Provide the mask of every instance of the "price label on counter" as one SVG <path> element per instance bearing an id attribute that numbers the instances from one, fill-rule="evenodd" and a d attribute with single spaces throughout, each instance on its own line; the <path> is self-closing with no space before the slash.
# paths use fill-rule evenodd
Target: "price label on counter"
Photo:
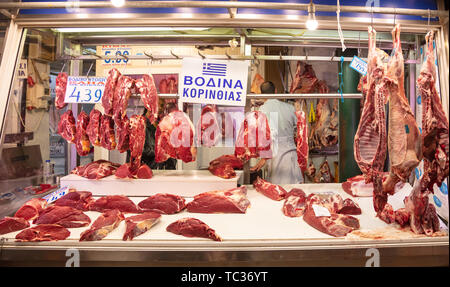
<path id="1" fill-rule="evenodd" d="M 68 186 L 64 186 L 54 192 L 43 197 L 43 199 L 47 201 L 47 203 L 51 203 L 55 201 L 63 196 L 69 192 L 69 188 Z"/>
<path id="2" fill-rule="evenodd" d="M 105 77 L 89 77 L 69 76 L 68 78 L 66 91 L 65 98 L 65 103 L 99 103 L 103 94 L 104 89 L 105 85 L 106 79 Z"/>
<path id="3" fill-rule="evenodd" d="M 350 64 L 351 69 L 352 68 L 364 76 L 367 72 L 367 63 L 360 58 L 356 56 L 354 56 Z"/>

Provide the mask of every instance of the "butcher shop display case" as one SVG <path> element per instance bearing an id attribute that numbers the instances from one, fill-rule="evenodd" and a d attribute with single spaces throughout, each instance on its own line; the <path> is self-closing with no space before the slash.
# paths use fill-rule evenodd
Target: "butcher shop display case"
<path id="1" fill-rule="evenodd" d="M 120 8 L 107 1 L 0 2 L 1 84 L 0 89 L 1 146 L 0 155 L 0 266 L 204 266 L 448 266 L 448 177 L 449 173 L 448 74 L 448 10 L 441 1 L 423 1 L 418 5 L 403 1 L 366 8 L 365 1 L 329 5 L 284 1 L 128 1 Z M 79 255 L 74 263 L 73 252 Z"/>

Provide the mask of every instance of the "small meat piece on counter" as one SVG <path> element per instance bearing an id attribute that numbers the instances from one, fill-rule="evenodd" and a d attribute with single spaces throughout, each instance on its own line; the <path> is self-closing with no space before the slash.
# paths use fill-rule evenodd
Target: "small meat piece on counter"
<path id="1" fill-rule="evenodd" d="M 245 213 L 250 204 L 250 202 L 247 197 L 247 188 L 244 186 L 240 186 L 242 187 L 227 190 L 211 191 L 202 193 L 195 196 L 193 201 L 189 202 L 186 207 L 188 212 L 199 213 Z"/>
<path id="2" fill-rule="evenodd" d="M 387 202 L 384 206 L 383 210 L 376 215 L 380 218 L 380 219 L 388 224 L 395 222 L 395 213 L 392 206 L 388 203 Z"/>
<path id="3" fill-rule="evenodd" d="M 58 132 L 61 136 L 62 137 L 70 143 L 72 143 L 75 141 L 76 133 L 76 125 L 75 118 L 74 118 L 72 110 L 68 110 L 62 115 L 61 116 L 60 121 L 58 124 Z"/>
<path id="4" fill-rule="evenodd" d="M 78 114 L 77 118 L 76 133 L 75 140 L 75 144 L 78 155 L 83 156 L 85 156 L 89 154 L 91 150 L 89 138 L 87 133 L 87 129 L 89 121 L 89 116 L 83 111 L 82 111 Z"/>
<path id="5" fill-rule="evenodd" d="M 90 113 L 88 126 L 87 127 L 86 132 L 89 138 L 90 143 L 94 146 L 101 146 L 100 141 L 101 131 L 100 133 L 101 121 L 102 113 L 94 108 Z"/>
<path id="6" fill-rule="evenodd" d="M 199 120 L 197 124 L 197 144 L 202 145 L 206 147 L 211 147 L 216 145 L 221 137 L 221 127 L 219 126 L 217 109 L 215 105 L 207 105 L 202 108 L 201 115 Z"/>
<path id="7" fill-rule="evenodd" d="M 153 212 L 146 212 L 141 214 L 125 218 L 126 224 L 126 230 L 123 237 L 123 241 L 131 240 L 135 237 L 139 236 L 147 231 L 160 220 L 161 216 L 159 213 Z"/>
<path id="8" fill-rule="evenodd" d="M 120 121 L 116 121 L 117 139 L 117 150 L 122 153 L 127 151 L 130 147 L 130 121 L 127 116 L 126 114 Z"/>
<path id="9" fill-rule="evenodd" d="M 144 74 L 141 78 L 135 81 L 135 85 L 141 97 L 143 103 L 148 112 L 150 122 L 154 124 L 158 117 L 159 99 L 157 91 L 154 80 L 152 75 Z"/>
<path id="10" fill-rule="evenodd" d="M 110 196 L 100 197 L 94 202 L 90 205 L 90 211 L 94 211 L 103 212 L 107 210 L 111 210 L 116 209 L 124 213 L 139 213 L 143 212 L 126 196 L 120 195 L 112 195 Z"/>
<path id="11" fill-rule="evenodd" d="M 59 73 L 56 79 L 55 90 L 55 107 L 58 109 L 62 109 L 68 104 L 64 102 L 65 98 L 66 91 L 68 78 L 68 74 L 64 72 L 60 72 L 62 73 Z"/>
<path id="12" fill-rule="evenodd" d="M 19 242 L 34 242 L 49 241 L 53 241 L 64 240 L 70 236 L 70 231 L 64 227 L 57 224 L 42 224 L 24 230 L 16 235 L 15 239 Z"/>
<path id="13" fill-rule="evenodd" d="M 41 212 L 47 207 L 47 201 L 43 199 L 39 198 L 33 198 L 20 207 L 16 213 L 15 213 L 14 217 L 24 218 L 26 220 L 33 220 L 38 217 Z"/>
<path id="14" fill-rule="evenodd" d="M 408 225 L 409 223 L 409 214 L 405 208 L 400 208 L 394 212 L 395 216 L 395 222 L 399 224 L 402 227 L 404 227 Z"/>
<path id="15" fill-rule="evenodd" d="M 303 173 L 306 172 L 309 153 L 308 140 L 308 126 L 305 112 L 301 110 L 297 111 L 296 110 L 297 122 L 296 148 L 299 166 Z"/>
<path id="16" fill-rule="evenodd" d="M 105 115 L 103 115 L 101 119 L 101 135 L 100 140 L 101 146 L 109 150 L 111 150 L 115 149 L 116 145 L 115 134 L 114 126 L 114 122 L 111 116 Z"/>
<path id="17" fill-rule="evenodd" d="M 12 232 L 18 231 L 29 227 L 30 225 L 28 221 L 26 219 L 18 217 L 4 217 L 4 218 L 0 220 L 0 235 L 6 234 Z"/>
<path id="18" fill-rule="evenodd" d="M 88 191 L 71 191 L 55 201 L 53 205 L 60 206 L 67 206 L 83 211 L 88 211 L 89 209 L 89 205 L 96 200 L 92 197 L 92 193 Z"/>
<path id="19" fill-rule="evenodd" d="M 194 144 L 194 127 L 188 116 L 184 112 L 178 111 L 172 111 L 161 120 L 157 128 L 155 138 L 156 138 L 155 145 L 155 162 L 162 162 L 166 161 L 170 158 L 180 159 L 184 162 L 188 162 L 195 161 L 197 150 Z"/>
<path id="20" fill-rule="evenodd" d="M 128 106 L 128 102 L 134 88 L 134 80 L 128 76 L 122 75 L 118 79 L 114 94 L 113 107 L 114 121 L 117 126 L 125 115 L 126 115 L 126 111 Z"/>
<path id="21" fill-rule="evenodd" d="M 280 200 L 284 199 L 287 193 L 286 190 L 279 185 L 273 184 L 259 177 L 257 177 L 257 178 L 253 183 L 254 188 L 259 192 L 273 200 L 279 201 Z"/>
<path id="22" fill-rule="evenodd" d="M 83 177 L 90 179 L 100 179 L 114 174 L 120 165 L 104 160 L 99 160 L 92 162 L 85 165 L 76 167 L 75 169 L 71 171 L 72 174 L 76 174 Z"/>
<path id="23" fill-rule="evenodd" d="M 248 113 L 247 113 L 243 122 L 240 127 L 236 141 L 235 148 L 235 155 L 237 157 L 245 162 L 252 158 L 272 158 L 271 141 L 270 126 L 269 128 L 268 120 L 264 113 L 257 111 L 253 111 Z"/>
<path id="24" fill-rule="evenodd" d="M 117 209 L 113 209 L 104 212 L 94 221 L 90 228 L 83 232 L 80 236 L 80 241 L 97 241 L 102 239 L 108 235 L 112 231 L 117 228 L 121 221 L 125 219 L 123 214 Z"/>
<path id="25" fill-rule="evenodd" d="M 292 188 L 286 195 L 282 210 L 284 214 L 285 215 L 289 217 L 299 217 L 303 216 L 306 206 L 306 195 L 303 190 L 296 188 Z"/>
<path id="26" fill-rule="evenodd" d="M 144 146 L 145 142 L 146 121 L 144 116 L 138 115 L 133 115 L 130 119 L 130 136 L 129 140 L 130 156 L 130 161 L 132 170 L 137 170 L 141 165 L 141 159 Z"/>
<path id="27" fill-rule="evenodd" d="M 74 228 L 83 227 L 89 225 L 91 221 L 89 217 L 80 210 L 67 206 L 61 206 L 53 205 L 47 208 L 32 222 L 35 224 L 57 224 L 66 228 Z"/>
<path id="28" fill-rule="evenodd" d="M 163 214 L 174 214 L 179 212 L 183 210 L 186 206 L 185 199 L 180 196 L 172 194 L 168 194 L 158 193 L 143 200 L 143 201 L 139 202 L 138 207 L 143 210 L 157 212 Z"/>
<path id="29" fill-rule="evenodd" d="M 234 178 L 236 175 L 235 169 L 243 169 L 243 164 L 242 160 L 241 160 L 234 155 L 223 155 L 218 158 L 215 159 L 209 163 L 209 165 L 208 169 L 212 174 L 225 179 Z"/>
<path id="30" fill-rule="evenodd" d="M 328 200 L 324 200 L 321 196 L 314 194 L 310 194 L 307 199 L 307 204 L 303 218 L 308 224 L 320 231 L 335 237 L 345 236 L 347 233 L 360 228 L 359 220 L 353 216 L 340 214 L 333 212 L 338 208 L 337 198 L 329 198 Z"/>
<path id="31" fill-rule="evenodd" d="M 215 241 L 222 241 L 222 239 L 216 234 L 215 230 L 212 229 L 206 224 L 200 220 L 195 218 L 183 218 L 174 222 L 167 226 L 166 230 L 175 234 L 180 235 L 187 237 L 198 237 L 211 239 Z"/>
<path id="32" fill-rule="evenodd" d="M 116 177 L 124 179 L 125 178 L 134 179 L 138 178 L 139 179 L 151 179 L 153 175 L 151 168 L 147 165 L 146 164 L 142 164 L 137 170 L 132 168 L 130 163 L 125 163 L 118 168 L 115 174 Z"/>
<path id="33" fill-rule="evenodd" d="M 118 80 L 121 75 L 121 74 L 115 67 L 108 72 L 108 76 L 105 85 L 105 87 L 102 98 L 102 107 L 103 105 L 105 115 L 107 115 L 111 117 L 113 116 L 114 108 L 114 95 L 117 83 Z"/>

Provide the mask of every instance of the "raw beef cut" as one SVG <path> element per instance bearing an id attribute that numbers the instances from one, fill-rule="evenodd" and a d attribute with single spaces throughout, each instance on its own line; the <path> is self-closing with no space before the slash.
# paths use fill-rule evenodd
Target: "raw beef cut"
<path id="1" fill-rule="evenodd" d="M 47 201 L 43 199 L 39 198 L 33 198 L 20 207 L 15 214 L 14 217 L 24 218 L 26 220 L 33 220 L 38 217 L 41 212 L 47 207 Z"/>
<path id="2" fill-rule="evenodd" d="M 297 121 L 297 126 L 296 145 L 298 161 L 299 166 L 303 173 L 306 171 L 307 167 L 308 157 L 309 153 L 308 140 L 308 130 L 306 116 L 305 112 L 301 110 L 296 111 Z"/>
<path id="3" fill-rule="evenodd" d="M 89 217 L 80 210 L 67 206 L 52 205 L 52 206 L 46 208 L 44 211 L 40 213 L 39 217 L 34 220 L 33 223 L 38 225 L 41 224 L 57 224 L 66 228 L 74 228 L 83 227 L 89 225 L 91 221 Z"/>
<path id="4" fill-rule="evenodd" d="M 183 210 L 186 206 L 185 199 L 180 196 L 172 194 L 165 194 L 159 193 L 142 200 L 138 205 L 139 208 L 145 211 L 150 211 L 157 212 L 163 214 L 174 214 L 179 212 Z"/>
<path id="5" fill-rule="evenodd" d="M 335 181 L 335 180 L 331 172 L 328 162 L 325 160 L 321 165 L 319 169 L 319 172 L 314 175 L 313 181 L 316 183 L 331 183 Z"/>
<path id="6" fill-rule="evenodd" d="M 449 122 L 447 118 L 436 88 L 436 83 L 437 79 L 434 53 L 433 48 L 433 33 L 432 31 L 427 34 L 426 39 L 427 48 L 426 59 L 421 68 L 419 77 L 417 83 L 422 99 L 423 106 L 422 119 L 422 143 L 424 163 L 424 173 L 427 173 L 423 183 L 428 191 L 433 192 L 433 185 L 436 183 L 439 188 L 442 183 L 449 175 Z"/>
<path id="7" fill-rule="evenodd" d="M 125 218 L 126 224 L 126 230 L 123 237 L 123 241 L 131 240 L 135 237 L 139 236 L 147 231 L 155 224 L 160 220 L 161 216 L 159 213 L 153 212 L 145 212 L 145 213 Z"/>
<path id="8" fill-rule="evenodd" d="M 316 121 L 312 124 L 309 139 L 310 149 L 320 149 L 323 147 L 327 147 L 332 146 L 337 144 L 338 140 L 338 100 L 336 99 L 331 100 L 332 105 L 330 108 L 330 100 L 326 99 L 320 99 L 317 104 L 316 109 Z M 329 91 L 327 89 L 326 93 Z"/>
<path id="9" fill-rule="evenodd" d="M 130 119 L 130 137 L 129 142 L 130 140 L 130 160 L 131 168 L 133 171 L 138 169 L 141 165 L 141 159 L 144 146 L 145 142 L 146 121 L 144 116 L 138 115 L 133 115 Z"/>
<path id="10" fill-rule="evenodd" d="M 404 92 L 404 61 L 401 47 L 400 34 L 400 26 L 398 23 L 392 32 L 394 52 L 387 65 L 387 76 L 384 80 L 389 92 L 389 117 L 388 148 L 390 163 L 390 173 L 387 179 L 383 183 L 383 191 L 389 194 L 393 194 L 395 185 L 399 180 L 405 182 L 409 177 L 414 168 L 419 164 L 422 158 L 422 144 L 418 127 L 416 121 Z"/>
<path id="11" fill-rule="evenodd" d="M 19 242 L 33 242 L 50 241 L 54 241 L 63 240 L 70 236 L 70 231 L 64 227 L 57 224 L 42 224 L 24 230 L 16 235 L 15 239 Z"/>
<path id="12" fill-rule="evenodd" d="M 247 197 L 247 188 L 244 186 L 240 186 L 242 187 L 226 190 L 211 191 L 202 193 L 195 196 L 193 201 L 189 202 L 186 207 L 188 212 L 199 213 L 245 213 L 250 204 L 250 202 Z"/>
<path id="13" fill-rule="evenodd" d="M 68 74 L 64 72 L 60 72 L 56 78 L 55 89 L 55 107 L 58 109 L 62 109 L 68 104 L 64 102 L 67 84 L 68 78 Z"/>
<path id="14" fill-rule="evenodd" d="M 215 159 L 209 163 L 209 165 L 208 169 L 212 174 L 225 179 L 234 178 L 236 175 L 235 169 L 243 169 L 243 162 L 238 158 L 234 155 L 223 155 L 218 158 Z"/>
<path id="15" fill-rule="evenodd" d="M 127 116 L 126 114 L 120 121 L 116 122 L 117 138 L 117 150 L 122 153 L 127 151 L 129 149 L 130 145 L 130 121 Z"/>
<path id="16" fill-rule="evenodd" d="M 124 179 L 124 178 L 135 179 L 137 178 L 142 179 L 148 179 L 152 178 L 153 174 L 151 169 L 148 165 L 144 164 L 141 165 L 138 169 L 132 168 L 130 163 L 125 163 L 118 168 L 115 174 L 116 177 Z"/>
<path id="17" fill-rule="evenodd" d="M 90 113 L 88 126 L 87 127 L 86 132 L 89 138 L 90 143 L 94 146 L 101 146 L 100 142 L 101 130 L 100 132 L 101 122 L 102 113 L 94 108 Z"/>
<path id="18" fill-rule="evenodd" d="M 186 162 L 195 161 L 197 150 L 194 145 L 194 135 L 195 137 L 194 127 L 188 116 L 184 112 L 178 111 L 172 111 L 162 119 L 158 125 L 156 132 L 155 155 L 155 162 L 162 162 L 166 161 L 170 158 L 180 159 Z"/>
<path id="19" fill-rule="evenodd" d="M 356 134 L 354 140 L 354 157 L 367 182 L 374 182 L 374 208 L 378 215 L 383 209 L 387 201 L 387 196 L 383 194 L 382 185 L 381 172 L 383 171 L 387 148 L 386 141 L 386 135 L 385 102 L 388 96 L 388 92 L 383 83 L 386 71 L 386 67 L 382 60 L 385 58 L 384 52 L 375 47 L 376 41 L 376 32 L 370 25 L 368 29 L 369 39 L 368 64 L 367 78 L 368 88 L 364 105 Z"/>
<path id="20" fill-rule="evenodd" d="M 263 179 L 258 176 L 256 180 L 253 183 L 254 188 L 259 192 L 273 200 L 279 201 L 280 200 L 284 199 L 287 193 L 286 190 L 279 185 L 273 184 Z"/>
<path id="21" fill-rule="evenodd" d="M 111 150 L 115 149 L 116 145 L 115 134 L 114 126 L 114 122 L 111 116 L 106 115 L 102 115 L 101 122 L 101 133 L 100 140 L 101 146 L 109 150 Z"/>
<path id="22" fill-rule="evenodd" d="M 92 193 L 88 191 L 71 191 L 58 199 L 54 202 L 54 205 L 59 206 L 67 206 L 83 211 L 88 211 L 89 209 L 89 205 L 96 200 L 92 197 Z"/>
<path id="23" fill-rule="evenodd" d="M 311 65 L 304 64 L 304 70 L 301 69 L 302 63 L 298 60 L 297 65 L 296 73 L 293 81 L 291 85 L 290 92 L 291 94 L 296 93 L 314 93 L 317 87 L 318 80 L 313 69 Z"/>
<path id="24" fill-rule="evenodd" d="M 271 135 L 268 120 L 264 113 L 257 111 L 253 111 L 247 113 L 243 122 L 240 127 L 235 144 L 235 156 L 245 162 L 252 158 L 260 157 L 265 159 L 272 158 L 271 141 Z"/>
<path id="25" fill-rule="evenodd" d="M 304 213 L 306 206 L 306 195 L 303 190 L 296 188 L 292 188 L 286 195 L 284 203 L 282 208 L 283 214 L 289 217 L 301 217 Z"/>
<path id="26" fill-rule="evenodd" d="M 103 212 L 107 210 L 111 210 L 116 209 L 124 213 L 139 213 L 143 212 L 127 197 L 122 195 L 112 195 L 110 196 L 100 197 L 94 202 L 89 206 L 90 211 L 94 211 Z"/>
<path id="27" fill-rule="evenodd" d="M 221 137 L 221 129 L 219 125 L 217 109 L 215 105 L 207 105 L 202 108 L 201 115 L 199 120 L 197 124 L 197 144 L 202 145 L 207 147 L 211 147 L 216 145 Z"/>
<path id="28" fill-rule="evenodd" d="M 364 176 L 365 175 L 358 175 L 351 178 L 348 178 L 347 181 L 342 183 L 341 185 L 344 191 L 351 195 L 355 197 L 372 197 L 373 195 L 374 187 L 373 182 L 366 182 Z M 404 186 L 404 182 L 398 182 L 395 187 L 395 193 L 399 190 Z M 387 178 L 389 172 L 383 172 L 383 181 Z"/>
<path id="29" fill-rule="evenodd" d="M 114 114 L 114 96 L 117 83 L 118 80 L 121 75 L 121 74 L 115 67 L 108 72 L 108 76 L 106 81 L 104 90 L 102 98 L 102 105 L 104 109 L 104 114 L 110 116 L 111 118 Z"/>
<path id="30" fill-rule="evenodd" d="M 167 226 L 166 230 L 175 234 L 180 235 L 187 237 L 199 237 L 211 239 L 215 241 L 223 241 L 216 233 L 216 232 L 203 222 L 195 218 L 183 218 L 174 222 Z"/>
<path id="31" fill-rule="evenodd" d="M 100 179 L 114 174 L 120 165 L 104 160 L 99 160 L 92 162 L 85 165 L 76 167 L 75 169 L 71 171 L 72 174 L 76 174 L 83 177 L 90 179 Z"/>
<path id="32" fill-rule="evenodd" d="M 178 82 L 177 78 L 171 76 L 166 79 L 162 79 L 160 82 L 159 87 L 159 93 L 164 94 L 173 94 L 178 92 Z"/>
<path id="33" fill-rule="evenodd" d="M 320 231 L 335 237 L 344 236 L 350 232 L 360 227 L 358 219 L 352 216 L 336 213 L 339 209 L 339 198 L 335 197 L 330 197 L 325 200 L 320 196 L 315 194 L 310 194 L 307 199 L 307 204 L 303 218 L 308 224 Z"/>
<path id="34" fill-rule="evenodd" d="M 261 91 L 260 87 L 264 82 L 264 78 L 258 73 L 256 73 L 253 79 L 251 86 L 251 93 L 257 94 L 261 94 Z"/>
<path id="35" fill-rule="evenodd" d="M 399 208 L 401 209 L 397 209 L 394 213 L 395 213 L 395 222 L 399 224 L 402 227 L 404 227 L 408 225 L 409 223 L 409 214 L 405 208 Z"/>
<path id="36" fill-rule="evenodd" d="M 143 103 L 148 112 L 147 115 L 150 115 L 149 119 L 152 124 L 157 120 L 158 116 L 159 99 L 156 88 L 154 80 L 152 75 L 144 74 L 141 79 L 136 80 L 135 85 L 141 97 Z"/>
<path id="37" fill-rule="evenodd" d="M 394 223 L 395 221 L 395 213 L 392 206 L 388 203 L 386 203 L 385 206 L 381 212 L 381 213 L 378 214 L 378 217 L 383 221 L 389 224 Z"/>
<path id="38" fill-rule="evenodd" d="M 30 226 L 29 222 L 26 219 L 17 217 L 4 217 L 4 218 L 0 220 L 0 235 L 6 234 L 12 232 L 18 231 L 26 228 Z"/>
<path id="39" fill-rule="evenodd" d="M 75 118 L 74 118 L 72 110 L 68 110 L 61 116 L 60 121 L 58 124 L 58 132 L 61 136 L 62 137 L 70 143 L 72 143 L 75 141 L 76 131 L 76 125 Z"/>
<path id="40" fill-rule="evenodd" d="M 123 214 L 117 209 L 113 209 L 104 212 L 94 221 L 90 228 L 83 232 L 80 236 L 79 241 L 97 241 L 102 239 L 108 235 L 112 231 L 117 228 L 120 222 L 125 219 Z"/>
<path id="41" fill-rule="evenodd" d="M 91 150 L 89 138 L 87 134 L 87 129 L 89 121 L 89 118 L 87 114 L 83 111 L 82 111 L 78 114 L 77 119 L 76 131 L 75 140 L 75 144 L 78 155 L 83 156 L 85 156 L 89 154 Z"/>
<path id="42" fill-rule="evenodd" d="M 116 87 L 114 91 L 113 110 L 114 116 L 113 116 L 115 124 L 118 125 L 122 119 L 126 114 L 126 111 L 128 106 L 128 102 L 134 88 L 134 80 L 128 76 L 122 75 L 118 79 Z"/>

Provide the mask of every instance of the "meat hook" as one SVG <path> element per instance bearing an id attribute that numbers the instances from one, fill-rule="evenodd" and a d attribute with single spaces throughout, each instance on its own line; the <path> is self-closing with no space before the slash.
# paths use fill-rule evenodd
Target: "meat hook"
<path id="1" fill-rule="evenodd" d="M 150 58 L 153 63 L 154 59 L 154 58 L 151 54 L 147 54 L 147 52 L 144 52 L 145 55 Z"/>
<path id="2" fill-rule="evenodd" d="M 174 54 L 172 50 L 170 50 L 171 55 L 175 57 L 176 59 L 180 59 L 180 57 L 179 56 Z"/>
<path id="3" fill-rule="evenodd" d="M 198 51 L 198 55 L 202 57 L 203 60 L 206 58 L 205 55 L 201 54 L 199 49 Z"/>
<path id="4" fill-rule="evenodd" d="M 231 56 L 229 55 L 227 51 L 225 51 L 225 54 L 229 60 L 231 60 Z"/>

